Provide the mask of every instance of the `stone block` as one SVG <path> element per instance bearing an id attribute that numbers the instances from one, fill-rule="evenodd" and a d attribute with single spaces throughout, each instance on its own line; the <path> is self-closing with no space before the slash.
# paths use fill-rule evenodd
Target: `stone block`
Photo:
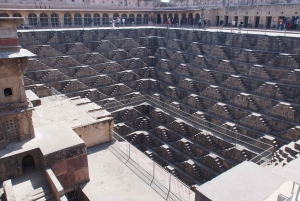
<path id="1" fill-rule="evenodd" d="M 88 167 L 84 167 L 74 172 L 75 176 L 75 182 L 78 183 L 89 180 L 89 172 Z"/>
<path id="2" fill-rule="evenodd" d="M 56 176 L 59 176 L 66 173 L 67 171 L 66 162 L 64 159 L 63 161 L 56 163 L 55 163 L 51 165 L 51 169 L 52 169 Z"/>
<path id="3" fill-rule="evenodd" d="M 77 157 L 76 157 L 66 160 L 66 166 L 68 174 L 69 172 L 73 172 L 78 169 L 79 169 L 78 166 L 78 161 Z"/>
<path id="4" fill-rule="evenodd" d="M 61 183 L 64 188 L 66 188 L 72 185 L 76 184 L 75 177 L 75 176 L 74 172 L 69 172 L 71 173 L 67 173 L 58 177 L 59 182 Z"/>

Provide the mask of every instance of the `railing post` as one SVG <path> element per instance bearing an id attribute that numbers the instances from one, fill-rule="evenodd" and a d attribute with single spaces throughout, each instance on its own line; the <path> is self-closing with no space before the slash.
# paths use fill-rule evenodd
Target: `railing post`
<path id="1" fill-rule="evenodd" d="M 169 184 L 168 197 L 171 190 L 171 178 L 172 174 L 170 172 L 169 176 L 170 174 L 169 179 Z"/>
<path id="2" fill-rule="evenodd" d="M 235 149 L 237 145 L 237 131 L 235 131 L 236 135 L 235 140 Z"/>
<path id="3" fill-rule="evenodd" d="M 128 141 L 129 147 L 129 153 L 128 151 L 129 158 L 130 160 L 130 147 L 131 147 L 129 142 Z"/>
<path id="4" fill-rule="evenodd" d="M 155 179 L 155 162 L 153 160 L 153 179 Z"/>

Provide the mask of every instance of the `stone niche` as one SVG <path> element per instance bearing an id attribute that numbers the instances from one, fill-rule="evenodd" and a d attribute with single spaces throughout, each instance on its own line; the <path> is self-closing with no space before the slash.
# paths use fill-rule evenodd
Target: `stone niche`
<path id="1" fill-rule="evenodd" d="M 19 153 L 11 155 L 9 154 L 5 155 L 0 158 L 0 182 L 2 182 L 6 180 L 15 178 L 23 175 L 24 174 L 39 170 L 43 168 L 43 161 L 40 149 L 38 148 L 30 148 L 32 149 L 27 149 L 19 151 L 18 150 Z"/>

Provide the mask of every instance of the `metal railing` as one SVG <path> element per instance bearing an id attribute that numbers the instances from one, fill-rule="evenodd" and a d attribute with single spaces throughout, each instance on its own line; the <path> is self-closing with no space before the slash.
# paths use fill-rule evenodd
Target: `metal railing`
<path id="1" fill-rule="evenodd" d="M 219 135 L 228 139 L 231 139 L 235 146 L 239 143 L 248 147 L 253 148 L 259 152 L 264 152 L 265 150 L 269 150 L 272 146 L 253 138 L 246 136 L 234 131 L 227 129 L 223 127 L 202 119 L 196 116 L 192 115 L 169 104 L 167 104 L 159 100 L 148 95 L 140 95 L 140 96 L 132 99 L 118 100 L 123 105 L 116 105 L 116 103 L 107 104 L 104 108 L 111 111 L 127 106 L 132 105 L 139 103 L 146 102 L 154 105 L 172 113 L 174 113 L 183 119 L 185 119 L 197 125 L 205 128 Z"/>
<path id="2" fill-rule="evenodd" d="M 167 200 L 177 200 L 190 201 L 194 200 L 195 193 L 189 187 L 158 164 L 152 160 L 146 155 L 131 144 L 119 134 L 113 131 L 113 139 L 115 142 L 110 146 L 116 151 L 125 159 L 133 166 L 143 175 L 143 179 L 147 181 L 152 188 L 153 188 L 162 196 Z"/>
<path id="3" fill-rule="evenodd" d="M 274 155 L 273 151 L 273 147 L 272 147 L 268 149 L 254 157 L 249 161 L 251 161 L 256 164 L 264 166 L 270 164 L 268 163 L 272 163 L 272 159 Z"/>

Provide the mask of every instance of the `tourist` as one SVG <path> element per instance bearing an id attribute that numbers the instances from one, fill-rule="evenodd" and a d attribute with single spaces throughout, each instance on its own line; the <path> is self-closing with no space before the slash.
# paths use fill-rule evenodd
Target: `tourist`
<path id="1" fill-rule="evenodd" d="M 116 27 L 115 26 L 115 20 L 113 19 L 111 20 L 112 28 Z"/>
<path id="2" fill-rule="evenodd" d="M 202 24 L 202 18 L 200 16 L 198 23 L 199 28 L 201 28 Z"/>
<path id="3" fill-rule="evenodd" d="M 222 16 L 219 22 L 220 30 L 221 31 L 222 30 L 223 32 L 223 26 L 224 22 Z"/>
<path id="4" fill-rule="evenodd" d="M 277 29 L 282 30 L 283 26 L 283 18 L 280 18 L 279 21 L 279 28 Z"/>
<path id="5" fill-rule="evenodd" d="M 117 27 L 119 28 L 120 20 L 120 18 L 118 17 L 115 22 Z"/>
<path id="6" fill-rule="evenodd" d="M 241 20 L 238 27 L 239 28 L 239 32 L 240 34 L 243 26 L 243 21 Z"/>
<path id="7" fill-rule="evenodd" d="M 95 20 L 91 19 L 91 27 L 94 27 L 94 21 Z"/>
<path id="8" fill-rule="evenodd" d="M 283 22 L 283 29 L 286 30 L 287 23 L 287 19 L 288 18 L 284 17 Z"/>
<path id="9" fill-rule="evenodd" d="M 206 30 L 207 22 L 207 18 L 205 18 L 203 22 L 204 26 L 204 28 L 203 26 L 204 30 Z"/>
<path id="10" fill-rule="evenodd" d="M 232 20 L 231 25 L 231 32 L 234 32 L 234 29 L 236 22 L 235 20 Z"/>
<path id="11" fill-rule="evenodd" d="M 169 26 L 171 23 L 170 17 L 169 19 L 168 17 L 166 24 L 167 24 L 167 28 L 169 28 Z"/>
<path id="12" fill-rule="evenodd" d="M 125 24 L 125 18 L 123 16 L 122 20 L 123 28 Z"/>

